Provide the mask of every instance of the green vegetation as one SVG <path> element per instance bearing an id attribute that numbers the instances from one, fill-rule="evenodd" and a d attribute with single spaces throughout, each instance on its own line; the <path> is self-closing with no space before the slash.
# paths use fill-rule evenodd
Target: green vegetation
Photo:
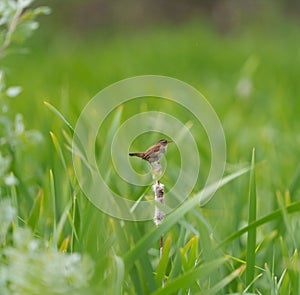
<path id="1" fill-rule="evenodd" d="M 48 290 L 44 294 L 75 294 L 75 289 L 84 294 L 160 294 L 260 294 L 299 294 L 300 271 L 299 248 L 300 243 L 299 216 L 300 153 L 299 148 L 300 78 L 299 25 L 280 16 L 262 18 L 258 24 L 250 23 L 225 35 L 217 32 L 208 22 L 195 21 L 175 27 L 168 25 L 132 31 L 93 32 L 77 37 L 75 32 L 43 26 L 26 44 L 28 54 L 11 54 L 1 60 L 6 76 L 6 86 L 21 85 L 23 91 L 16 97 L 1 97 L 0 150 L 0 294 L 40 294 L 40 290 Z M 201 161 L 199 180 L 186 202 L 168 216 L 160 227 L 156 228 L 152 221 L 144 222 L 123 221 L 107 216 L 92 205 L 80 190 L 73 170 L 71 152 L 73 131 L 65 121 L 74 127 L 81 110 L 98 91 L 120 79 L 143 74 L 155 74 L 175 77 L 190 84 L 203 93 L 214 108 L 222 123 L 227 140 L 227 166 L 222 186 L 207 205 L 199 207 L 199 193 L 205 182 L 210 164 L 210 147 L 203 129 L 194 117 L 180 106 L 153 98 L 138 99 L 127 103 L 110 114 L 101 128 L 96 147 L 100 173 L 107 173 L 109 187 L 120 194 L 125 193 L 135 199 L 150 188 L 139 188 L 124 182 L 115 171 L 108 152 L 113 134 L 126 119 L 141 111 L 156 110 L 168 113 L 186 123 L 190 121 L 192 125 L 190 129 L 198 145 Z M 166 156 L 168 165 L 164 178 L 167 190 L 174 184 L 181 168 L 178 148 L 170 146 Z M 161 137 L 153 132 L 135 139 L 133 147 L 143 149 Z M 159 236 L 164 234 L 165 250 L 159 261 Z M 135 168 L 140 171 L 148 169 L 134 161 Z M 58 273 L 69 264 L 69 273 Z M 158 283 L 166 277 L 165 289 Z M 53 111 L 52 105 L 59 111 L 63 118 Z"/>

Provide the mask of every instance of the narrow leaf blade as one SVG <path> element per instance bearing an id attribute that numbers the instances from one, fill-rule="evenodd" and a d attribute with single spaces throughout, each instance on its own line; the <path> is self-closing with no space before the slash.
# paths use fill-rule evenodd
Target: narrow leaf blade
<path id="1" fill-rule="evenodd" d="M 253 282 L 255 273 L 255 267 L 256 255 L 255 251 L 256 247 L 256 227 L 253 227 L 248 230 L 247 242 L 246 263 L 246 285 L 248 286 Z M 253 149 L 252 156 L 250 176 L 249 187 L 249 206 L 248 221 L 248 225 L 256 221 L 256 192 L 255 169 L 255 149 Z M 249 291 L 252 292 L 254 287 L 252 283 Z"/>

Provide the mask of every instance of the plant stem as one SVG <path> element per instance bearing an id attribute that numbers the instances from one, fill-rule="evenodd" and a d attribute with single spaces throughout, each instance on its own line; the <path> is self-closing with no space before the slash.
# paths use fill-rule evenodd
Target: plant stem
<path id="1" fill-rule="evenodd" d="M 18 6 L 11 22 L 8 28 L 3 44 L 0 48 L 0 59 L 3 58 L 4 54 L 4 51 L 7 49 L 11 42 L 11 37 L 17 26 L 21 15 L 23 10 L 22 6 L 20 5 L 18 5 Z"/>

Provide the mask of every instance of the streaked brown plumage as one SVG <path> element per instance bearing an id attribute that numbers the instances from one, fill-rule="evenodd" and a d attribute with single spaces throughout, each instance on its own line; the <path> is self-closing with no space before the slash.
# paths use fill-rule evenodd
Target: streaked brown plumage
<path id="1" fill-rule="evenodd" d="M 166 151 L 168 143 L 170 143 L 173 141 L 164 140 L 166 139 L 162 139 L 160 140 L 152 146 L 148 148 L 145 152 L 139 152 L 129 153 L 129 156 L 134 156 L 139 157 L 151 163 L 152 162 L 160 161 L 158 160 L 163 156 Z"/>

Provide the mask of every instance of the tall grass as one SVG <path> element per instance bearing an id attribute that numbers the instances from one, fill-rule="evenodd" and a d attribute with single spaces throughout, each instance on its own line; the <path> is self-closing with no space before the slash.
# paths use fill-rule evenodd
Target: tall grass
<path id="1" fill-rule="evenodd" d="M 14 162 L 20 181 L 19 185 L 2 189 L 14 202 L 5 206 L 17 211 L 17 219 L 8 219 L 8 226 L 0 226 L 0 252 L 9 245 L 11 250 L 37 239 L 42 243 L 46 242 L 53 255 L 81 253 L 85 258 L 80 265 L 82 283 L 86 278 L 90 294 L 244 294 L 298 294 L 299 286 L 299 183 L 299 119 L 300 103 L 297 99 L 300 93 L 299 78 L 300 74 L 298 44 L 299 28 L 287 20 L 267 26 L 251 25 L 230 35 L 221 35 L 205 23 L 193 22 L 174 29 L 169 27 L 155 28 L 132 34 L 120 33 L 110 36 L 98 33 L 77 40 L 50 30 L 48 36 L 38 36 L 30 45 L 32 54 L 5 59 L 4 64 L 11 69 L 8 83 L 15 79 L 22 85 L 24 92 L 13 100 L 12 108 L 23 114 L 26 125 L 39 130 L 44 139 L 37 145 L 28 145 L 16 155 Z M 197 142 L 201 158 L 201 171 L 195 189 L 185 202 L 165 218 L 162 225 L 156 228 L 152 222 L 133 222 L 118 220 L 106 215 L 93 206 L 80 190 L 72 167 L 71 146 L 75 123 L 82 108 L 94 94 L 104 87 L 122 78 L 146 73 L 170 75 L 188 82 L 204 93 L 219 115 L 225 131 L 227 143 L 227 170 L 221 186 L 210 202 L 203 208 L 199 206 L 199 198 L 210 163 L 210 148 L 202 128 L 187 111 L 174 104 L 158 103 L 155 98 L 129 102 L 109 115 L 101 130 L 103 136 L 97 138 L 96 147 L 111 187 L 115 191 L 126 191 L 137 199 L 145 190 L 132 187 L 124 183 L 114 171 L 108 152 L 114 131 L 129 117 L 144 110 L 158 110 L 170 112 L 185 123 L 192 122 L 191 131 Z M 168 162 L 164 183 L 168 189 L 176 179 L 169 167 L 181 167 L 177 149 L 171 147 L 166 155 Z M 159 238 L 162 234 L 166 240 L 165 251 L 159 260 Z M 17 232 L 16 228 L 30 228 L 32 235 L 13 237 Z M 139 138 L 151 144 L 155 133 Z M 39 262 L 48 254 L 40 250 Z M 167 280 L 164 289 L 159 284 L 163 278 Z M 32 287 L 37 282 L 33 279 L 27 284 Z M 34 254 L 27 250 L 29 262 Z M 255 146 L 255 158 L 250 152 Z M 45 39 L 50 45 L 45 49 Z"/>

